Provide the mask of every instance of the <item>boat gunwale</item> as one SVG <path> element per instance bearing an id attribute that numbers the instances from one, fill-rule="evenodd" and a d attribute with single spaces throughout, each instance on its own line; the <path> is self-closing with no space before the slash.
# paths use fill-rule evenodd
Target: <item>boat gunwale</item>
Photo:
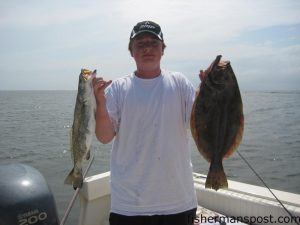
<path id="1" fill-rule="evenodd" d="M 230 180 L 228 180 L 228 188 L 226 189 L 220 189 L 216 192 L 221 192 L 229 194 L 236 193 L 238 193 L 247 196 L 255 197 L 261 199 L 268 200 L 279 204 L 278 202 L 266 187 L 262 186 L 254 185 L 236 181 Z M 271 189 L 278 198 L 283 204 L 287 204 L 290 206 L 300 207 L 300 194 L 289 192 L 273 189 Z M 205 175 L 198 173 L 193 173 L 194 177 L 194 182 L 197 184 L 205 185 L 206 175 Z M 215 191 L 211 189 L 211 191 Z M 210 189 L 205 189 L 208 190 Z"/>

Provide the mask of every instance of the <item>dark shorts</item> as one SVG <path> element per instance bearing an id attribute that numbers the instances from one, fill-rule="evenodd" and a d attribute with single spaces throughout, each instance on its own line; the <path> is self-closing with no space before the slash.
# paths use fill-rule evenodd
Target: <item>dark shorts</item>
<path id="1" fill-rule="evenodd" d="M 194 220 L 196 217 L 196 207 L 195 209 L 189 210 L 181 213 L 165 215 L 142 216 L 126 216 L 114 213 L 110 213 L 110 217 L 109 219 L 110 225 L 192 225 L 194 224 Z"/>

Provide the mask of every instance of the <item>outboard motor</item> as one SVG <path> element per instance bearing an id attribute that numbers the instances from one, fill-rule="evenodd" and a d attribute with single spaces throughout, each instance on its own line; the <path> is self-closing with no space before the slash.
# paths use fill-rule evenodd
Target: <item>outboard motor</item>
<path id="1" fill-rule="evenodd" d="M 37 170 L 27 165 L 21 164 L 6 164 L 4 165 L 0 165 L 0 225 L 58 225 L 59 223 L 55 201 L 47 183 L 41 173 Z"/>

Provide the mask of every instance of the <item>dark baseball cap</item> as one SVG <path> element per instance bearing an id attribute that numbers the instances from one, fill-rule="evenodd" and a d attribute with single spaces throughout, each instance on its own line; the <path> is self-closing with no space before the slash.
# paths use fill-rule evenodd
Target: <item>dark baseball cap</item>
<path id="1" fill-rule="evenodd" d="M 138 35 L 142 33 L 150 33 L 152 34 L 162 41 L 163 41 L 163 34 L 160 27 L 157 23 L 150 21 L 142 21 L 144 22 L 140 22 L 135 25 L 130 35 L 130 39 L 132 39 L 136 37 Z"/>

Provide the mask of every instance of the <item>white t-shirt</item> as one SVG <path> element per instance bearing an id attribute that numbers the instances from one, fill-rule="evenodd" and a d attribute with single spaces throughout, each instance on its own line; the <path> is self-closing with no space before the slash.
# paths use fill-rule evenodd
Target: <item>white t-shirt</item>
<path id="1" fill-rule="evenodd" d="M 111 84 L 106 93 L 108 111 L 116 132 L 116 136 L 113 144 L 111 156 L 111 212 L 126 215 L 154 215 L 179 213 L 196 207 L 197 203 L 193 181 L 192 168 L 187 132 L 193 102 L 195 94 L 195 90 L 191 83 L 180 73 L 174 72 L 162 71 L 161 75 L 153 79 L 141 79 L 133 74 L 116 80 Z"/>

